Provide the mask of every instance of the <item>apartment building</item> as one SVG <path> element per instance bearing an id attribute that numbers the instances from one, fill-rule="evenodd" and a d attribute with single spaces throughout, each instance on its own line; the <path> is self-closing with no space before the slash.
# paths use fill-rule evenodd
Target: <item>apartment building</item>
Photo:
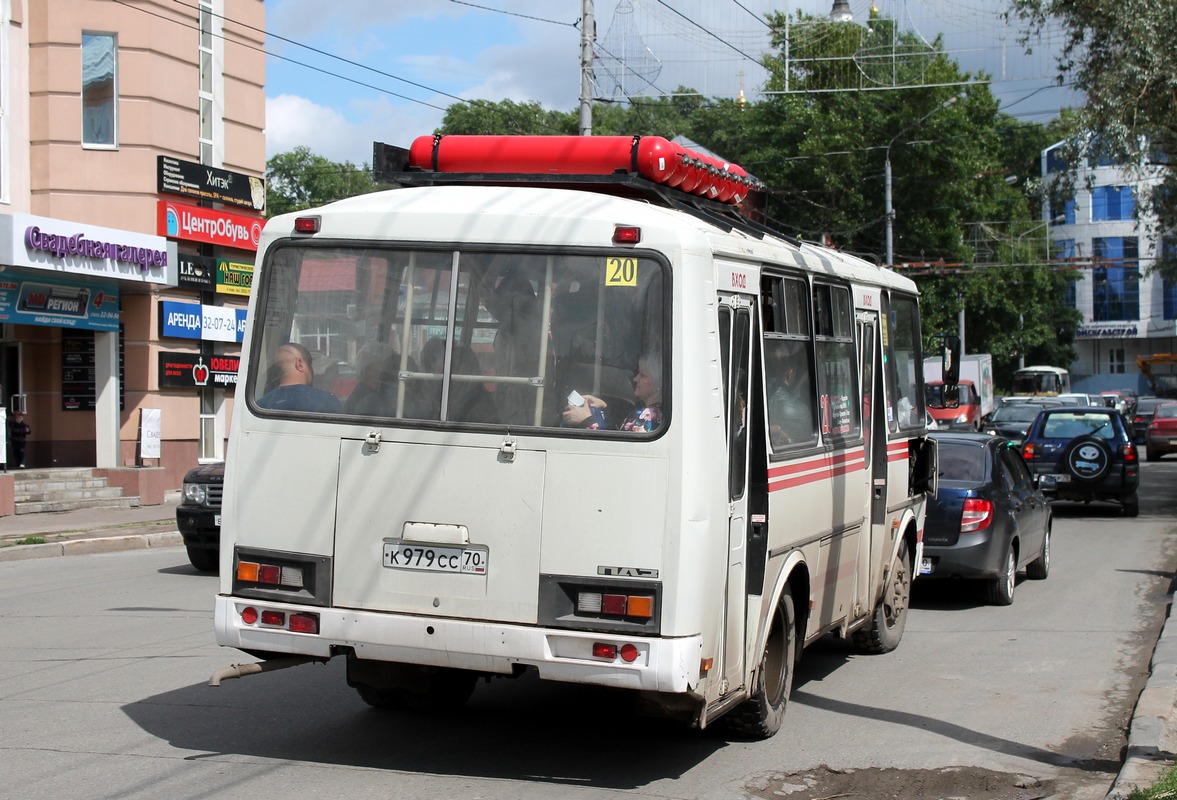
<path id="1" fill-rule="evenodd" d="M 185 471 L 196 463 L 223 457 L 254 255 L 264 216 L 264 6 L 262 0 L 0 0 L 0 402 L 8 412 L 22 407 L 32 428 L 25 457 L 27 467 L 88 466 L 111 472 L 113 482 L 149 501 L 178 486 Z"/>

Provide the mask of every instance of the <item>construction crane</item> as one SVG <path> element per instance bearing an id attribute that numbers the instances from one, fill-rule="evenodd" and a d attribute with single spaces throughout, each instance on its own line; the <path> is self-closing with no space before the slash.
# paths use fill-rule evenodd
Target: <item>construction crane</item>
<path id="1" fill-rule="evenodd" d="M 1158 397 L 1164 397 L 1177 398 L 1177 375 L 1171 372 L 1158 374 L 1154 373 L 1154 366 L 1164 364 L 1177 365 L 1177 354 L 1169 354 L 1153 354 L 1148 356 L 1138 355 L 1136 359 L 1140 371 L 1148 383 L 1154 395 Z"/>

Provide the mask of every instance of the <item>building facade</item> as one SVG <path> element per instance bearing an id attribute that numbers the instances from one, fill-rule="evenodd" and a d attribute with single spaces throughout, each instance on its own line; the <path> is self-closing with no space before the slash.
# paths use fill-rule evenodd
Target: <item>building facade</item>
<path id="1" fill-rule="evenodd" d="M 264 216 L 264 6 L 262 0 L 140 0 L 134 4 L 94 0 L 0 0 L 0 401 L 8 412 L 22 407 L 32 428 L 24 458 L 27 467 L 88 466 L 127 474 L 113 483 L 136 488 L 136 472 L 151 468 L 151 495 L 179 487 L 184 472 L 198 462 L 223 458 L 254 255 Z"/>
<path id="2" fill-rule="evenodd" d="M 1070 367 L 1074 391 L 1094 391 L 1129 388 L 1143 395 L 1151 391 L 1137 368 L 1136 356 L 1177 352 L 1177 284 L 1155 271 L 1156 261 L 1169 240 L 1157 235 L 1154 223 L 1146 214 L 1138 223 L 1136 206 L 1144 190 L 1159 183 L 1159 177 L 1131 178 L 1124 167 L 1097 157 L 1088 158 L 1077 173 L 1075 196 L 1059 208 L 1046 208 L 1052 260 L 1075 268 L 1080 278 L 1072 283 L 1068 300 L 1083 316 L 1076 334 L 1077 361 Z M 1042 176 L 1047 184 L 1068 167 L 1061 155 L 1062 141 L 1042 152 Z"/>

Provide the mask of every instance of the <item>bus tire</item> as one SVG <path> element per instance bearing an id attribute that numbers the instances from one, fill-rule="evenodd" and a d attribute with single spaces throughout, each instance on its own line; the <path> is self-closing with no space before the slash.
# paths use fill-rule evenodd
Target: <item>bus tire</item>
<path id="1" fill-rule="evenodd" d="M 370 661 L 348 657 L 348 683 L 357 690 L 362 700 L 375 708 L 427 712 L 449 712 L 457 710 L 465 705 L 472 693 L 479 673 L 459 669 Z"/>
<path id="2" fill-rule="evenodd" d="M 377 709 L 390 710 L 406 710 L 408 705 L 404 697 L 404 691 L 397 690 L 378 689 L 374 687 L 363 685 L 356 685 L 356 690 L 362 700 L 367 704 Z"/>
<path id="3" fill-rule="evenodd" d="M 403 695 L 408 709 L 419 712 L 449 712 L 456 711 L 464 707 L 472 694 L 478 678 L 477 673 L 465 670 L 449 668 L 437 668 L 428 674 L 425 688 L 421 691 L 405 691 Z"/>
<path id="4" fill-rule="evenodd" d="M 734 708 L 724 719 L 725 730 L 735 735 L 749 739 L 762 740 L 772 737 L 780 728 L 791 691 L 798 650 L 795 613 L 792 595 L 786 590 L 772 618 L 768 637 L 755 679 L 756 689 L 749 699 Z"/>
<path id="5" fill-rule="evenodd" d="M 853 633 L 853 643 L 864 652 L 874 654 L 886 653 L 895 649 L 901 641 L 905 626 L 910 601 L 911 583 L 911 564 L 906 541 L 901 543 L 892 569 L 879 602 L 871 616 L 870 622 Z"/>

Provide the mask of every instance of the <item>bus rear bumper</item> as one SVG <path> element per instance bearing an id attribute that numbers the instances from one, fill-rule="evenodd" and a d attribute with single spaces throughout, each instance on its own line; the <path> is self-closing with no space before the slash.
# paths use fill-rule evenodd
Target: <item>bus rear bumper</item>
<path id="1" fill-rule="evenodd" d="M 456 668 L 495 674 L 512 674 L 520 665 L 535 667 L 542 679 L 657 692 L 678 693 L 691 692 L 701 679 L 702 637 L 652 638 L 565 630 L 510 624 L 276 603 L 218 595 L 215 602 L 215 635 L 218 644 L 248 651 L 327 658 L 349 651 L 362 659 Z M 318 634 L 294 632 L 281 625 L 261 623 L 265 611 L 283 613 L 283 626 L 293 614 L 318 617 Z M 259 619 L 248 624 L 241 613 L 247 608 L 255 609 Z"/>

